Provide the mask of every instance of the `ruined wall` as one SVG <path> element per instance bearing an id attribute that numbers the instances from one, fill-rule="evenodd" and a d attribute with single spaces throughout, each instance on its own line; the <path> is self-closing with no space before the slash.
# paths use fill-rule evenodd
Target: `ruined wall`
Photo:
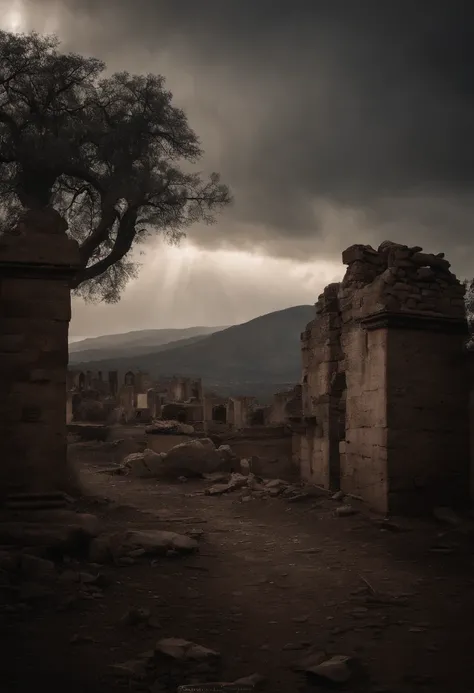
<path id="1" fill-rule="evenodd" d="M 307 327 L 302 336 L 302 357 L 303 361 L 302 386 L 302 413 L 307 425 L 307 434 L 301 442 L 302 475 L 304 479 L 325 487 L 337 485 L 339 481 L 339 442 L 343 435 L 340 430 L 338 412 L 344 406 L 345 376 L 341 340 L 341 320 L 338 293 L 340 284 L 329 284 L 320 296 L 316 305 L 316 317 Z"/>
<path id="2" fill-rule="evenodd" d="M 295 417 L 300 418 L 302 414 L 301 409 L 302 405 L 301 400 L 301 385 L 297 385 L 288 391 L 276 393 L 273 397 L 270 406 L 266 409 L 265 416 L 265 424 L 271 426 L 280 425 Z"/>
<path id="3" fill-rule="evenodd" d="M 343 261 L 349 266 L 341 287 L 342 337 L 347 375 L 346 443 L 341 476 L 341 487 L 365 497 L 372 506 L 385 512 L 422 512 L 437 504 L 455 505 L 465 500 L 469 479 L 468 396 L 464 344 L 467 333 L 463 286 L 451 271 L 443 255 L 423 254 L 420 249 L 384 242 L 377 251 L 365 246 L 352 246 L 343 255 Z"/>
<path id="4" fill-rule="evenodd" d="M 283 427 L 268 428 L 269 427 L 249 427 L 242 430 L 237 434 L 219 434 L 220 444 L 228 444 L 239 459 L 245 459 L 254 458 L 252 468 L 260 475 L 267 478 L 292 478 L 299 468 L 293 464 L 292 436 L 291 432 Z"/>
<path id="5" fill-rule="evenodd" d="M 201 379 L 196 379 L 185 377 L 175 377 L 171 379 L 168 388 L 168 397 L 170 402 L 186 402 L 192 399 L 202 401 L 203 397 L 202 387 L 202 383 Z"/>
<path id="6" fill-rule="evenodd" d="M 466 500 L 469 482 L 468 378 L 464 346 L 467 329 L 462 285 L 451 271 L 443 255 L 433 255 L 386 241 L 376 251 L 369 246 L 355 245 L 343 252 L 343 260 L 348 268 L 342 284 L 328 286 L 317 303 L 317 317 L 302 335 L 303 371 L 303 408 L 305 432 L 297 435 L 295 445 L 300 448 L 301 474 L 316 483 L 360 496 L 373 508 L 382 512 L 423 513 L 437 504 L 459 504 Z"/>
<path id="7" fill-rule="evenodd" d="M 234 429 L 241 429 L 250 425 L 251 414 L 256 401 L 255 397 L 247 396 L 230 397 L 227 402 L 227 423 Z"/>

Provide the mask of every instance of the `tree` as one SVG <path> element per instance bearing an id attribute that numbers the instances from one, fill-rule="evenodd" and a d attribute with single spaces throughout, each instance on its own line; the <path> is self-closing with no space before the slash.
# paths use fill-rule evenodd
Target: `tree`
<path id="1" fill-rule="evenodd" d="M 64 216 L 69 226 L 68 233 L 79 242 L 83 268 L 71 288 L 87 299 L 117 302 L 127 281 L 136 273 L 137 267 L 130 257 L 130 251 L 155 233 L 162 233 L 169 242 L 178 242 L 185 234 L 185 229 L 195 221 L 213 222 L 217 211 L 230 202 L 230 192 L 215 172 L 207 179 L 191 168 L 203 154 L 198 138 L 189 125 L 184 112 L 173 105 L 171 93 L 165 89 L 165 78 L 154 75 L 134 75 L 124 72 L 103 78 L 105 64 L 97 59 L 58 52 L 59 40 L 34 33 L 18 35 L 0 31 L 0 203 L 4 224 L 11 224 L 22 210 L 52 206 Z"/>

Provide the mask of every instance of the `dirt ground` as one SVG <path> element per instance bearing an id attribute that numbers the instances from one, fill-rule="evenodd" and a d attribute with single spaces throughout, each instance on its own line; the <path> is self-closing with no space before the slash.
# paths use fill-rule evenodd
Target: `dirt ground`
<path id="1" fill-rule="evenodd" d="M 185 557 L 138 560 L 133 565 L 104 568 L 111 582 L 95 599 L 83 600 L 71 610 L 35 609 L 25 614 L 2 614 L 2 692 L 45 690 L 75 693 L 123 690 L 125 684 L 112 676 L 110 666 L 133 658 L 164 637 L 182 637 L 221 652 L 223 664 L 221 680 L 232 681 L 256 672 L 267 678 L 264 688 L 268 693 L 322 690 L 291 668 L 309 647 L 356 657 L 366 670 L 368 678 L 347 688 L 352 691 L 399 693 L 418 691 L 474 693 L 473 623 L 474 619 L 474 593 L 472 535 L 465 527 L 453 529 L 434 523 L 397 523 L 388 530 L 362 513 L 347 517 L 334 516 L 335 501 L 322 497 L 291 504 L 281 498 L 257 499 L 242 504 L 239 493 L 218 497 L 203 496 L 206 481 L 165 485 L 156 481 L 104 475 L 96 465 L 83 470 L 89 489 L 98 497 L 112 499 L 109 504 L 90 501 L 82 508 L 102 517 L 106 529 L 157 528 L 178 531 L 202 530 L 199 553 Z M 122 625 L 121 618 L 130 607 L 143 607 L 152 610 L 153 628 Z"/>

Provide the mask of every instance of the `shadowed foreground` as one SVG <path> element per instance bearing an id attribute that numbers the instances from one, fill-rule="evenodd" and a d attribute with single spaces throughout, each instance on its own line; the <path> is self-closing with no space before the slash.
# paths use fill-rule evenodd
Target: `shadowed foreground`
<path id="1" fill-rule="evenodd" d="M 352 691 L 407 692 L 425 690 L 436 692 L 474 690 L 474 663 L 471 651 L 474 592 L 469 527 L 453 528 L 437 524 L 406 527 L 395 523 L 381 529 L 379 521 L 357 514 L 343 518 L 333 514 L 337 503 L 325 497 L 309 497 L 293 504 L 281 498 L 257 499 L 241 503 L 241 492 L 215 497 L 202 495 L 208 481 L 172 485 L 101 474 L 99 468 L 88 467 L 84 475 L 94 495 L 111 498 L 111 503 L 90 500 L 81 507 L 102 517 L 106 528 L 111 531 L 146 528 L 169 529 L 199 537 L 199 553 L 151 560 L 140 556 L 126 565 L 100 567 L 73 561 L 64 567 L 63 584 L 81 571 L 105 577 L 91 582 L 90 589 L 55 591 L 55 595 L 25 594 L 22 603 L 2 608 L 1 625 L 7 644 L 3 647 L 2 691 L 67 690 L 71 693 L 132 689 L 159 691 L 173 690 L 180 676 L 164 688 L 166 681 L 132 680 L 112 668 L 153 648 L 158 640 L 171 637 L 184 638 L 222 653 L 221 670 L 214 680 L 231 682 L 255 673 L 265 676 L 264 691 L 325 690 L 326 684 L 291 669 L 308 651 L 323 650 L 329 655 L 349 655 L 365 670 L 344 686 Z"/>

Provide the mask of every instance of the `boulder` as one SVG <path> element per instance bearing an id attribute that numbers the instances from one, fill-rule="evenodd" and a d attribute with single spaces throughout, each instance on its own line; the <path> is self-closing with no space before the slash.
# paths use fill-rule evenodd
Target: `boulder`
<path id="1" fill-rule="evenodd" d="M 222 445 L 216 450 L 221 460 L 221 463 L 219 471 L 228 472 L 235 472 L 240 470 L 240 461 L 237 455 L 233 451 L 229 445 Z"/>
<path id="2" fill-rule="evenodd" d="M 176 478 L 180 476 L 191 477 L 201 477 L 202 475 L 220 471 L 222 460 L 212 441 L 208 438 L 204 438 L 197 440 L 192 440 L 177 445 L 170 450 L 166 456 L 164 467 L 165 473 L 167 476 Z"/>
<path id="3" fill-rule="evenodd" d="M 178 433 L 185 435 L 191 435 L 196 432 L 195 431 L 194 427 L 192 425 L 179 422 L 177 427 Z"/>
<path id="4" fill-rule="evenodd" d="M 250 472 L 250 463 L 248 459 L 241 459 L 240 462 L 240 473 L 243 475 L 248 476 Z"/>
<path id="5" fill-rule="evenodd" d="M 155 478 L 163 475 L 165 469 L 164 465 L 164 461 L 166 457 L 166 453 L 156 453 L 149 449 L 145 449 L 142 453 L 132 453 L 125 458 L 123 465 L 126 468 L 128 475 L 140 478 Z"/>

